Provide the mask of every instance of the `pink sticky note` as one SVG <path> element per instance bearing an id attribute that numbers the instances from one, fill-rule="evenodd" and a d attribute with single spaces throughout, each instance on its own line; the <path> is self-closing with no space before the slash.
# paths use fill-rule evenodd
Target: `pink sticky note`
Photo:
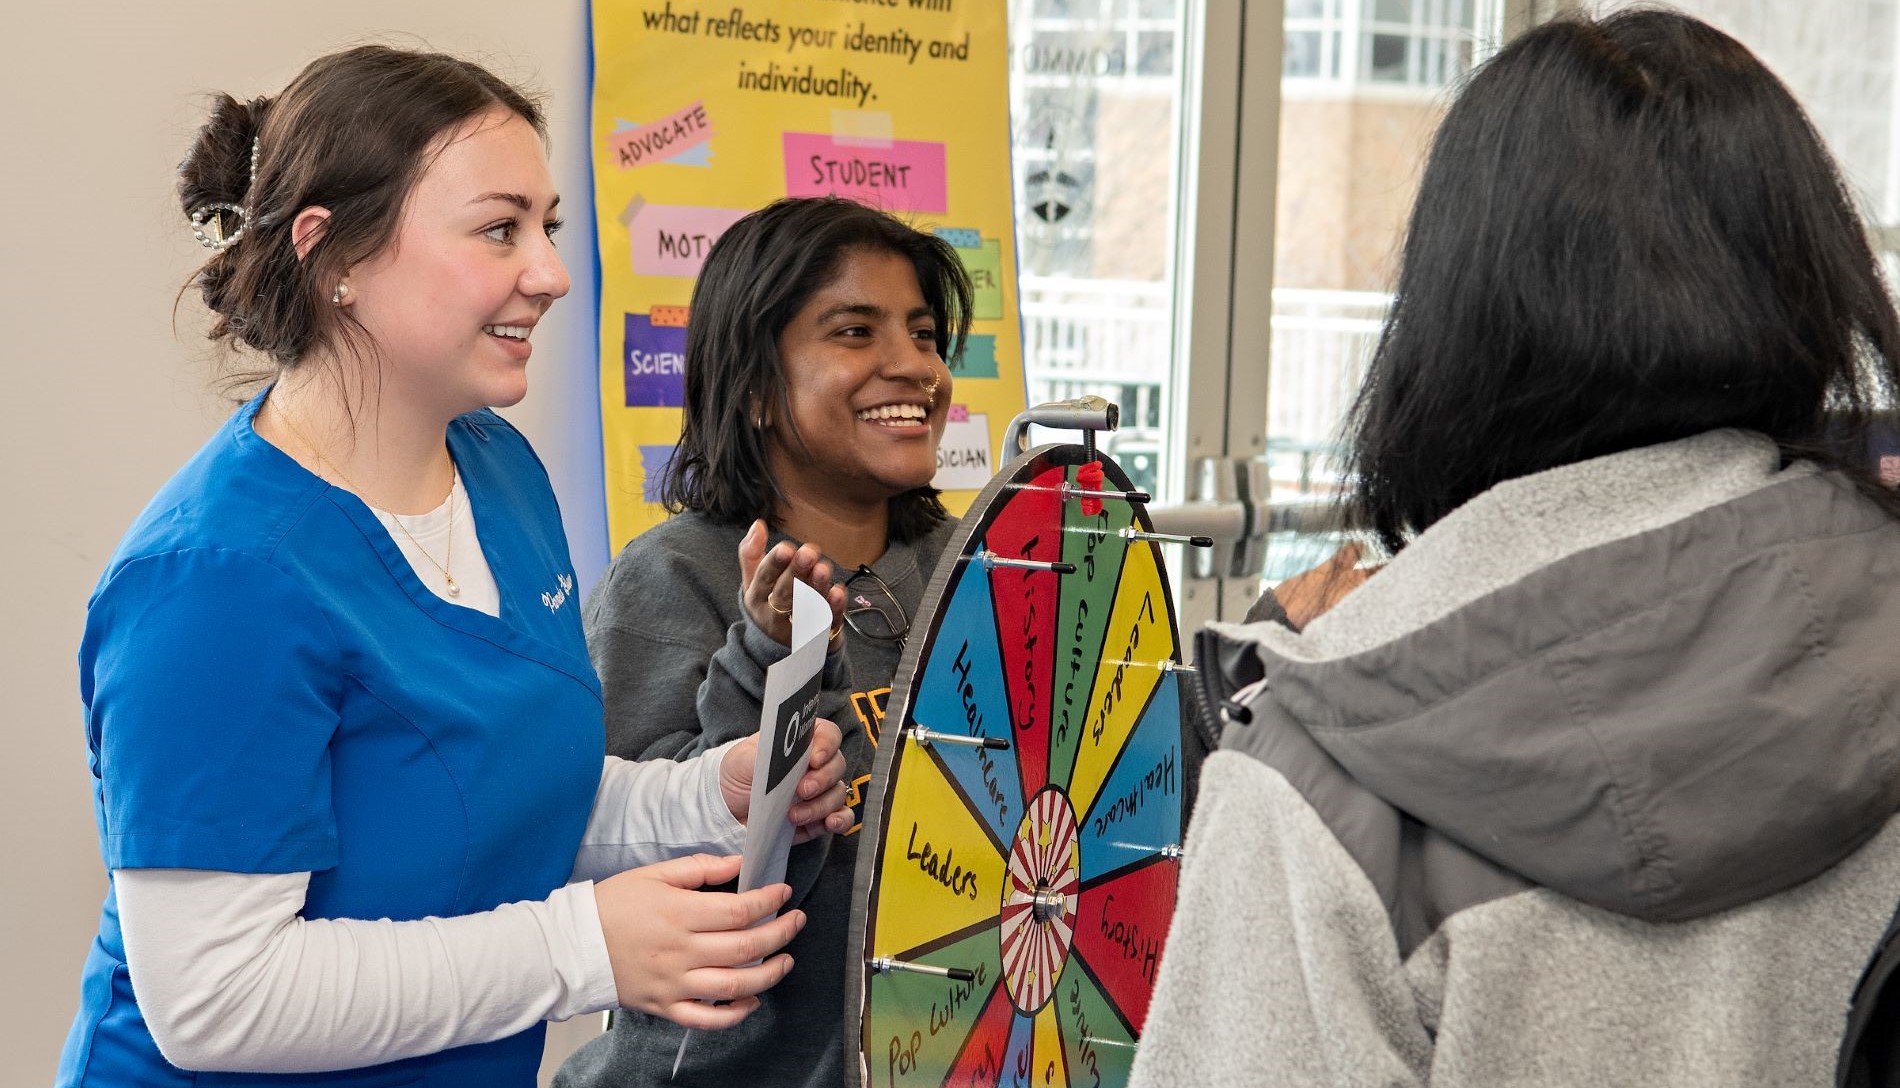
<path id="1" fill-rule="evenodd" d="M 614 133 L 609 140 L 618 166 L 623 170 L 670 159 L 706 142 L 713 133 L 712 125 L 702 101 L 697 101 L 665 117 L 631 130 Z"/>
<path id="2" fill-rule="evenodd" d="M 828 134 L 792 132 L 783 133 L 787 195 L 795 197 L 839 195 L 887 210 L 947 213 L 946 146 L 940 142 L 893 140 L 885 147 L 877 148 L 841 143 Z"/>
<path id="3" fill-rule="evenodd" d="M 697 275 L 711 246 L 727 228 L 748 213 L 743 209 L 653 204 L 639 206 L 627 221 L 633 270 L 636 274 L 692 277 Z"/>

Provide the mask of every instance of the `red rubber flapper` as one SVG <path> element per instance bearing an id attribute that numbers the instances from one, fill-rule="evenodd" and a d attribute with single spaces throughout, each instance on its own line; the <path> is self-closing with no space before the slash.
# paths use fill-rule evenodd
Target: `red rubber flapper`
<path id="1" fill-rule="evenodd" d="M 1105 477 L 1101 461 L 1091 461 L 1078 467 L 1076 477 L 1077 487 L 1083 490 L 1102 491 Z M 1103 506 L 1102 499 L 1094 497 L 1082 497 L 1080 501 L 1082 514 L 1091 517 L 1101 514 Z"/>

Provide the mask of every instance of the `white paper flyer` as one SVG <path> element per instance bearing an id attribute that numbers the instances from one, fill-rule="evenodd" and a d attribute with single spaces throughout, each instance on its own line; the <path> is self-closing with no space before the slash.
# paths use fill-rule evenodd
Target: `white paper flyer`
<path id="1" fill-rule="evenodd" d="M 796 799 L 796 786 L 808 764 L 831 616 L 830 606 L 823 595 L 802 581 L 793 582 L 792 652 L 767 668 L 762 700 L 758 747 L 738 890 L 745 891 L 783 880 L 795 830 L 787 816 Z"/>

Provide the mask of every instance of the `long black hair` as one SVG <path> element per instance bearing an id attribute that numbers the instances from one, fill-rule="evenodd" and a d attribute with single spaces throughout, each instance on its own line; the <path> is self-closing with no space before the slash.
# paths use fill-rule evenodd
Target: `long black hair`
<path id="1" fill-rule="evenodd" d="M 785 420 L 794 444 L 803 445 L 790 411 L 778 339 L 812 295 L 834 279 L 847 255 L 854 250 L 889 252 L 909 259 L 934 320 L 938 353 L 947 363 L 960 357 L 971 320 L 973 290 L 967 273 L 949 242 L 917 230 L 886 213 L 844 198 L 785 198 L 742 218 L 723 234 L 709 252 L 692 293 L 687 326 L 682 436 L 661 480 L 661 500 L 671 511 L 694 510 L 728 524 L 773 516 L 781 496 L 769 470 L 765 433 L 753 423 L 757 412 L 769 406 L 772 418 Z M 897 543 L 917 539 L 948 516 L 934 487 L 923 486 L 890 499 L 888 533 Z"/>
<path id="2" fill-rule="evenodd" d="M 1870 417 L 1900 389 L 1900 325 L 1846 187 L 1818 135 L 1787 89 L 1742 44 L 1699 21 L 1671 12 L 1641 9 L 1599 20 L 1563 19 L 1527 32 L 1474 73 L 1435 136 L 1404 246 L 1395 302 L 1347 426 L 1352 515 L 1392 550 L 1480 492 L 1502 481 L 1585 459 L 1730 426 L 1760 432 L 1777 441 L 1785 459 L 1807 458 L 1847 475 L 1898 517 L 1900 500 L 1879 486 L 1865 453 Z"/>

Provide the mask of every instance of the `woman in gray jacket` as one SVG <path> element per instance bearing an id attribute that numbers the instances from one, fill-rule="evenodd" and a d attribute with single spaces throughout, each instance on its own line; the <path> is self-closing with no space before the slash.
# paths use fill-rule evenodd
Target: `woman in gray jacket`
<path id="1" fill-rule="evenodd" d="M 961 353 L 973 300 L 969 278 L 949 243 L 862 204 L 835 198 L 783 199 L 740 220 L 715 243 L 694 289 L 686 342 L 684 428 L 661 488 L 674 517 L 634 539 L 609 567 L 582 612 L 589 652 L 603 681 L 608 751 L 682 760 L 757 730 L 765 667 L 788 653 L 791 582 L 795 577 L 828 591 L 837 614 L 817 712 L 840 725 L 852 805 L 860 811 L 893 675 L 929 577 L 956 526 L 930 485 L 953 390 L 948 365 Z M 809 923 L 787 948 L 796 965 L 745 1030 L 694 1034 L 681 1055 L 681 1028 L 658 1017 L 628 1013 L 568 1061 L 556 1082 L 567 1088 L 690 1085 L 829 1088 L 845 1081 L 845 966 L 858 834 L 855 828 L 794 848 L 786 878 Z"/>
<path id="2" fill-rule="evenodd" d="M 1900 899 L 1900 500 L 1878 483 L 1865 454 L 1873 416 L 1900 389 L 1900 324 L 1839 174 L 1792 96 L 1741 44 L 1673 12 L 1551 23 L 1525 34 L 1476 73 L 1437 134 L 1409 228 L 1395 305 L 1350 424 L 1354 513 L 1391 554 L 1389 564 L 1298 631 L 1277 623 L 1222 627 L 1202 636 L 1200 658 L 1229 717 L 1222 750 L 1209 759 L 1186 851 L 1181 897 L 1134 1076 L 1139 1085 L 1816 1085 L 1832 1083 L 1853 993 Z"/>

